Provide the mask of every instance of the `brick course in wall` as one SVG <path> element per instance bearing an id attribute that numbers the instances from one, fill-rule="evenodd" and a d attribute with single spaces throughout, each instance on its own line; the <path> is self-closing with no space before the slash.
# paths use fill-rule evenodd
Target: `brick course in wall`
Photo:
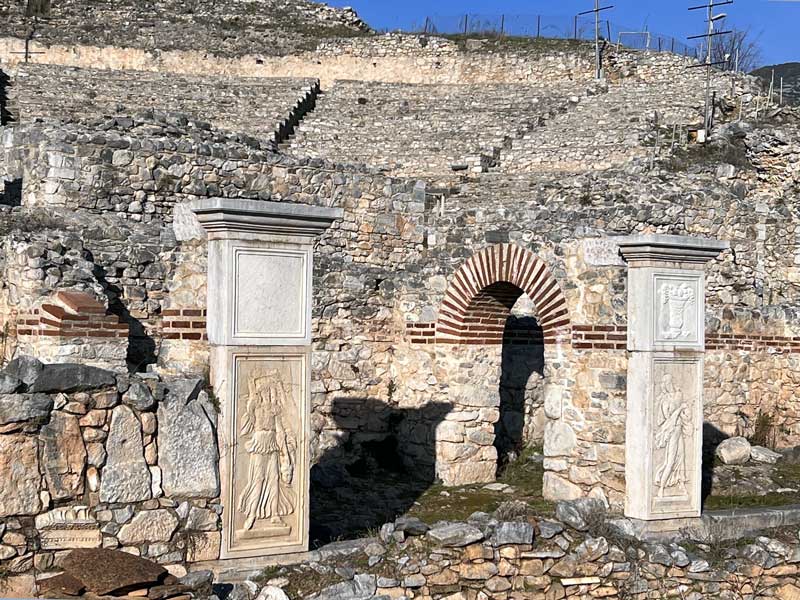
<path id="1" fill-rule="evenodd" d="M 116 315 L 106 315 L 106 308 L 87 294 L 71 292 L 58 292 L 55 299 L 59 304 L 45 303 L 30 313 L 19 317 L 17 328 L 17 335 L 24 336 L 58 337 L 67 338 L 127 338 L 129 334 L 129 325 L 120 321 Z"/>
<path id="2" fill-rule="evenodd" d="M 465 338 L 458 342 L 437 337 L 437 323 L 406 323 L 406 339 L 413 344 L 456 343 L 500 344 L 510 342 L 519 344 L 520 340 L 509 339 L 509 331 L 498 327 L 496 323 L 502 317 L 503 324 L 508 316 L 495 313 L 479 313 L 467 319 L 468 331 Z M 706 350 L 751 351 L 762 349 L 769 349 L 776 353 L 800 353 L 800 336 L 784 336 L 770 335 L 706 333 Z M 607 325 L 573 324 L 571 328 L 571 339 L 572 347 L 577 350 L 627 350 L 627 325 Z M 527 331 L 512 332 L 511 337 L 518 335 L 527 335 L 525 343 L 540 344 L 548 340 L 548 335 L 540 335 Z M 471 322 L 480 322 L 480 327 L 486 325 L 486 334 L 478 336 L 470 336 L 469 329 Z"/>
<path id="3" fill-rule="evenodd" d="M 206 329 L 207 323 L 207 310 L 198 308 L 185 308 L 183 309 L 167 309 L 162 312 L 163 319 L 162 326 L 162 337 L 165 339 L 178 339 L 192 341 L 208 341 Z"/>

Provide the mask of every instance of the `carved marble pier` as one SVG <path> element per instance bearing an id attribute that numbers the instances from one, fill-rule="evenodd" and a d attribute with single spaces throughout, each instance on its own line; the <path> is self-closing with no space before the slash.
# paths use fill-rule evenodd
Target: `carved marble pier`
<path id="1" fill-rule="evenodd" d="M 654 235 L 625 237 L 619 242 L 620 250 L 628 265 L 628 343 L 626 446 L 626 516 L 644 520 L 653 520 L 700 516 L 701 509 L 704 330 L 705 306 L 705 264 L 729 247 L 727 243 L 715 240 L 678 236 Z"/>
<path id="2" fill-rule="evenodd" d="M 217 199 L 197 201 L 191 208 L 208 233 L 209 263 L 208 286 L 208 335 L 212 347 L 211 378 L 222 412 L 220 435 L 223 515 L 221 558 L 255 557 L 304 551 L 308 546 L 310 374 L 313 242 L 341 214 L 342 210 L 286 203 Z"/>

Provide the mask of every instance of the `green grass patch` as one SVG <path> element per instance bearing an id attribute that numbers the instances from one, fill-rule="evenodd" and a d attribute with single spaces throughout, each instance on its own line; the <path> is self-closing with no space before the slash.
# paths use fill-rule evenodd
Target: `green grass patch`
<path id="1" fill-rule="evenodd" d="M 483 489 L 486 484 L 481 484 L 453 487 L 448 487 L 438 484 L 431 487 L 419 498 L 408 514 L 416 517 L 430 524 L 443 520 L 465 520 L 474 512 L 494 512 L 504 501 L 517 500 L 526 502 L 533 513 L 543 516 L 553 516 L 555 505 L 542 498 L 543 467 L 540 460 L 532 460 L 535 454 L 540 453 L 540 448 L 529 448 L 522 452 L 518 459 L 506 467 L 501 473 L 497 481 L 515 488 L 512 494 Z"/>
<path id="2" fill-rule="evenodd" d="M 800 491 L 779 493 L 774 492 L 763 495 L 745 495 L 732 493 L 724 495 L 714 495 L 707 497 L 703 505 L 703 510 L 717 510 L 741 508 L 775 507 L 796 504 L 800 504 Z M 800 485 L 800 463 L 788 462 L 784 460 L 774 465 L 771 476 L 774 481 L 784 487 L 797 489 Z"/>

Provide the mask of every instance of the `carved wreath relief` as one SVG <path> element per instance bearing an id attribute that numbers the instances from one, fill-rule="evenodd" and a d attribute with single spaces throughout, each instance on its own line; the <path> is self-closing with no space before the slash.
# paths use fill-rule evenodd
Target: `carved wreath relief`
<path id="1" fill-rule="evenodd" d="M 294 514 L 297 508 L 297 498 L 294 488 L 295 471 L 297 463 L 298 438 L 287 416 L 294 413 L 292 397 L 281 373 L 277 369 L 259 368 L 251 372 L 247 385 L 247 391 L 240 399 L 243 409 L 239 425 L 239 444 L 244 446 L 244 468 L 239 480 L 244 484 L 236 499 L 237 508 L 243 518 L 242 526 L 236 532 L 239 538 L 263 538 L 289 535 L 292 531 L 291 520 L 286 518 Z"/>
<path id="2" fill-rule="evenodd" d="M 687 314 L 694 305 L 696 300 L 694 290 L 685 283 L 681 284 L 667 284 L 662 287 L 660 300 L 662 307 L 667 310 L 660 311 L 661 317 L 660 330 L 663 339 L 672 340 L 686 339 L 693 334 L 692 323 L 687 322 Z"/>
<path id="3" fill-rule="evenodd" d="M 667 495 L 677 495 L 684 496 L 688 494 L 689 477 L 687 467 L 687 440 L 691 440 L 692 428 L 692 414 L 686 398 L 674 381 L 671 373 L 664 373 L 658 384 L 656 397 L 657 407 L 657 420 L 655 434 L 655 448 L 661 450 L 657 458 L 654 481 L 656 497 L 663 498 Z"/>

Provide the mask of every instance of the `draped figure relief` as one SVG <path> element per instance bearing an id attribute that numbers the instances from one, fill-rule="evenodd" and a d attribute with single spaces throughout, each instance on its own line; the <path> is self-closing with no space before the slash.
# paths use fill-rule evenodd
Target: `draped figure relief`
<path id="1" fill-rule="evenodd" d="M 242 399 L 244 408 L 239 431 L 247 457 L 247 477 L 246 484 L 238 498 L 238 509 L 245 517 L 242 533 L 253 531 L 267 537 L 271 531 L 283 535 L 288 527 L 283 518 L 293 514 L 296 508 L 296 496 L 293 486 L 298 440 L 285 421 L 291 401 L 290 395 L 280 373 L 274 369 L 254 371 L 249 381 L 247 394 Z"/>
<path id="2" fill-rule="evenodd" d="M 655 447 L 662 451 L 655 473 L 654 484 L 657 489 L 656 494 L 658 498 L 663 498 L 668 490 L 673 490 L 674 495 L 686 495 L 688 479 L 686 460 L 686 441 L 691 435 L 692 420 L 690 411 L 683 393 L 674 382 L 672 374 L 666 372 L 661 378 L 656 400 L 659 404 L 658 419 L 655 434 Z"/>

